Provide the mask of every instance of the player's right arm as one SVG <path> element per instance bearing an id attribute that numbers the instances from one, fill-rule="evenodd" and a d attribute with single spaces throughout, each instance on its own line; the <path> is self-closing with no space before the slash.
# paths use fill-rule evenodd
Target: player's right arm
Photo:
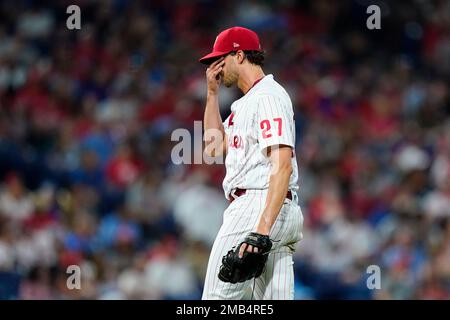
<path id="1" fill-rule="evenodd" d="M 226 153 L 226 137 L 219 107 L 219 89 L 221 81 L 221 77 L 219 75 L 222 70 L 224 62 L 222 57 L 210 65 L 206 70 L 207 86 L 207 92 L 206 105 L 204 115 L 204 130 L 205 152 L 208 156 L 215 157 Z"/>

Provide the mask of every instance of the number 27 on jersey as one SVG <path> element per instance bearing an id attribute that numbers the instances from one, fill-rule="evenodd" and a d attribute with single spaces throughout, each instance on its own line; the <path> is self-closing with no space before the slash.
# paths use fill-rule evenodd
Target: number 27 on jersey
<path id="1" fill-rule="evenodd" d="M 272 130 L 271 132 L 272 127 L 271 123 L 274 124 L 276 124 L 278 137 L 282 135 L 282 118 L 274 118 L 272 122 L 270 120 L 266 119 L 265 119 L 260 122 L 260 127 L 262 130 L 262 137 L 265 138 L 263 139 L 272 137 Z"/>

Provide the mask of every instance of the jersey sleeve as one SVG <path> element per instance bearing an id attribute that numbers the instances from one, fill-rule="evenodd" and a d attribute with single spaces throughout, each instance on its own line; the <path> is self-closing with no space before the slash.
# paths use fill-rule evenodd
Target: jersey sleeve
<path id="1" fill-rule="evenodd" d="M 294 122 L 292 106 L 289 101 L 285 101 L 276 96 L 267 95 L 259 98 L 257 104 L 257 123 L 258 141 L 261 152 L 265 153 L 266 149 L 271 146 L 278 145 L 285 145 L 295 148 L 295 141 Z"/>

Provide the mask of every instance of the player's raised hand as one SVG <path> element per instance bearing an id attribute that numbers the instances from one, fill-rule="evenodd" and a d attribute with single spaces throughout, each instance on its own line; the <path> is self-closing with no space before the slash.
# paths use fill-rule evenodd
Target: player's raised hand
<path id="1" fill-rule="evenodd" d="M 207 69 L 206 71 L 207 83 L 208 92 L 210 93 L 217 94 L 221 81 L 220 73 L 222 72 L 224 63 L 224 59 L 222 56 L 221 58 L 212 63 Z"/>

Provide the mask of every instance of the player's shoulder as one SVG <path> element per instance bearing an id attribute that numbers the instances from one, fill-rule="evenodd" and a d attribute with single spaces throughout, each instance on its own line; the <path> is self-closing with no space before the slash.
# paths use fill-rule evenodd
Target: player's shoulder
<path id="1" fill-rule="evenodd" d="M 272 75 L 269 75 L 264 78 L 264 81 L 261 81 L 261 85 L 254 88 L 255 90 L 250 98 L 250 104 L 254 106 L 254 110 L 257 112 L 258 109 L 261 109 L 257 106 L 264 105 L 271 105 L 272 108 L 276 107 L 284 109 L 288 111 L 293 112 L 292 107 L 292 103 L 288 93 L 273 77 Z"/>

